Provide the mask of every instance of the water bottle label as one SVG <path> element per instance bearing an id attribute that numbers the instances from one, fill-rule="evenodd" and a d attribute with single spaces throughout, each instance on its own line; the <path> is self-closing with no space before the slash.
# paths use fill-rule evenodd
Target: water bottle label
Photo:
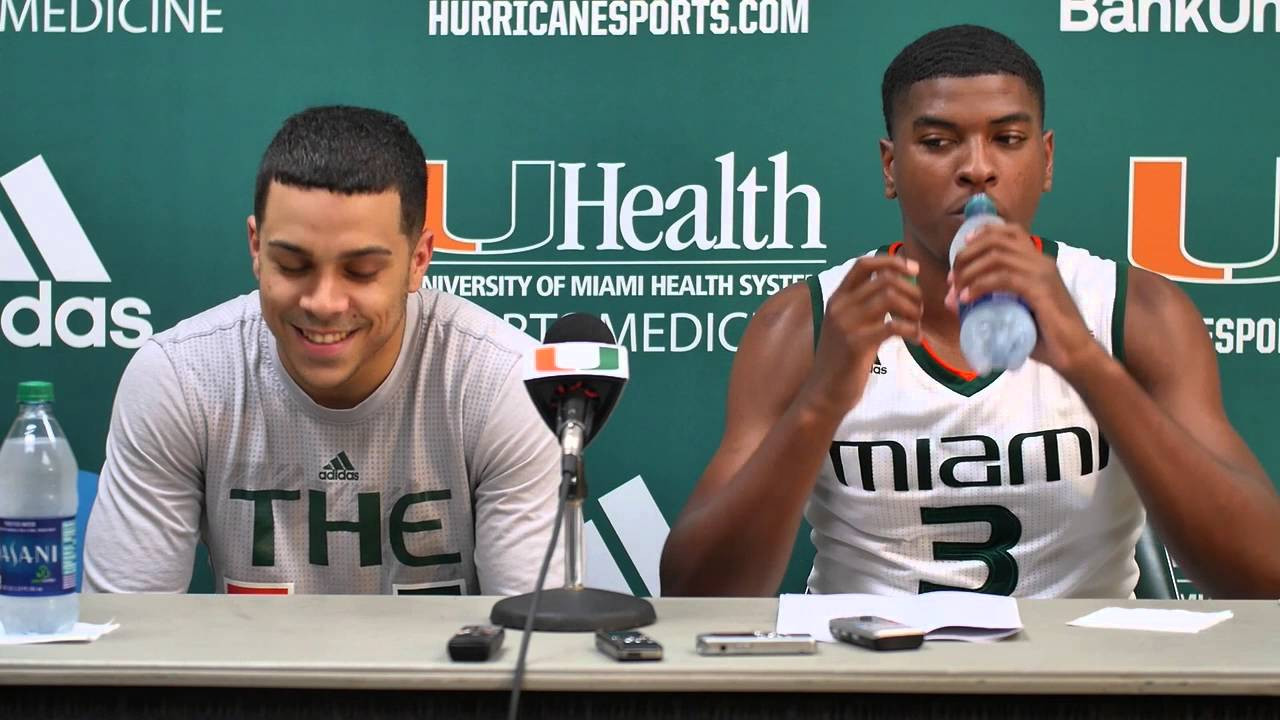
<path id="1" fill-rule="evenodd" d="M 76 562 L 76 526 L 74 517 L 25 519 L 0 518 L 0 594 L 11 596 L 51 596 L 64 595 L 75 591 Z"/>
<path id="2" fill-rule="evenodd" d="M 995 300 L 1009 300 L 1018 303 L 1031 312 L 1030 307 L 1023 301 L 1021 297 L 1012 293 L 996 292 L 982 296 L 971 302 L 959 305 L 959 317 L 962 323 L 966 316 L 974 309 L 982 305 Z"/>

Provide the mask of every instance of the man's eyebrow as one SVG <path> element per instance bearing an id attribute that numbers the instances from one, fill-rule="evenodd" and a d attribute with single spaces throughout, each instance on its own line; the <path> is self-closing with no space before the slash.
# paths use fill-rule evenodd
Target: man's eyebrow
<path id="1" fill-rule="evenodd" d="M 280 239 L 273 239 L 268 241 L 267 245 L 272 248 L 279 249 L 289 252 L 302 255 L 309 255 L 311 254 L 301 247 Z"/>
<path id="2" fill-rule="evenodd" d="M 958 129 L 958 124 L 935 116 L 923 115 L 916 118 L 912 123 L 913 127 L 918 129 L 924 127 L 940 127 L 953 130 Z"/>
<path id="3" fill-rule="evenodd" d="M 392 255 L 391 250 L 383 246 L 372 245 L 342 253 L 339 258 L 344 260 L 373 255 Z M 274 239 L 267 242 L 270 247 L 305 256 L 311 256 L 310 252 L 301 247 L 284 240 Z"/>
<path id="4" fill-rule="evenodd" d="M 343 260 L 376 255 L 392 256 L 391 250 L 383 246 L 378 246 L 374 245 L 345 252 L 338 256 Z"/>
<path id="5" fill-rule="evenodd" d="M 989 121 L 990 125 L 1001 125 L 1021 122 L 1028 123 L 1032 121 L 1032 116 L 1026 112 L 1014 112 Z"/>
<path id="6" fill-rule="evenodd" d="M 928 127 L 938 127 L 951 130 L 958 130 L 958 124 L 939 117 L 928 115 L 923 115 L 916 118 L 913 122 L 913 127 L 917 129 Z M 1022 122 L 1027 123 L 1032 122 L 1032 117 L 1029 113 L 1020 111 L 1001 116 L 988 121 L 988 125 L 1004 125 Z"/>

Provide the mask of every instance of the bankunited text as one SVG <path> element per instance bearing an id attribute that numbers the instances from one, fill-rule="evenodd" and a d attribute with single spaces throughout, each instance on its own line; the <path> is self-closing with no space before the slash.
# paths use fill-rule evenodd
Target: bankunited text
<path id="1" fill-rule="evenodd" d="M 1280 0 L 1103 0 L 1060 0 L 1060 31 L 1065 32 L 1086 32 L 1100 29 L 1109 33 L 1202 33 L 1215 32 L 1229 34 L 1251 31 L 1255 33 L 1280 32 Z M 1271 17 L 1269 24 L 1266 17 L 1269 9 Z"/>

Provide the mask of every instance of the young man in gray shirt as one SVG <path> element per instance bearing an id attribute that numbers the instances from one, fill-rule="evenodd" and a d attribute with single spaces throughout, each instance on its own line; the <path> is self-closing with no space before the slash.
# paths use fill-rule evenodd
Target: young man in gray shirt
<path id="1" fill-rule="evenodd" d="M 519 359 L 534 341 L 474 304 L 419 287 L 432 255 L 432 235 L 424 229 L 425 161 L 422 150 L 399 117 L 349 106 L 309 109 L 288 119 L 263 155 L 248 229 L 250 253 L 259 289 L 183 321 L 140 347 L 123 375 L 114 405 L 100 487 L 88 526 L 84 559 L 86 589 L 110 592 L 181 592 L 188 586 L 197 542 L 207 544 L 219 592 L 513 594 L 531 590 L 552 529 L 558 485 L 558 448 L 524 391 Z M 559 585 L 561 562 L 552 562 L 548 585 Z"/>

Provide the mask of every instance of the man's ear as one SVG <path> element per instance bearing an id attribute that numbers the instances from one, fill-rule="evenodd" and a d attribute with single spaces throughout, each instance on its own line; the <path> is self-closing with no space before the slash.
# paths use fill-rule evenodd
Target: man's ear
<path id="1" fill-rule="evenodd" d="M 252 262 L 252 269 L 256 279 L 260 279 L 260 254 L 261 248 L 257 225 L 257 221 L 255 216 L 251 214 L 247 219 L 247 226 L 249 246 Z"/>
<path id="2" fill-rule="evenodd" d="M 1046 157 L 1045 178 L 1041 192 L 1049 192 L 1052 188 L 1054 164 L 1054 134 L 1052 130 L 1048 130 L 1044 132 L 1043 139 Z"/>
<path id="3" fill-rule="evenodd" d="M 423 278 L 431 261 L 434 245 L 434 236 L 432 232 L 424 227 L 411 251 L 410 260 L 409 293 L 415 292 L 421 287 Z"/>
<path id="4" fill-rule="evenodd" d="M 893 199 L 897 197 L 896 184 L 894 178 L 894 145 L 891 139 L 886 138 L 879 141 L 879 147 L 882 169 L 882 176 L 884 187 L 884 194 L 887 199 Z"/>

